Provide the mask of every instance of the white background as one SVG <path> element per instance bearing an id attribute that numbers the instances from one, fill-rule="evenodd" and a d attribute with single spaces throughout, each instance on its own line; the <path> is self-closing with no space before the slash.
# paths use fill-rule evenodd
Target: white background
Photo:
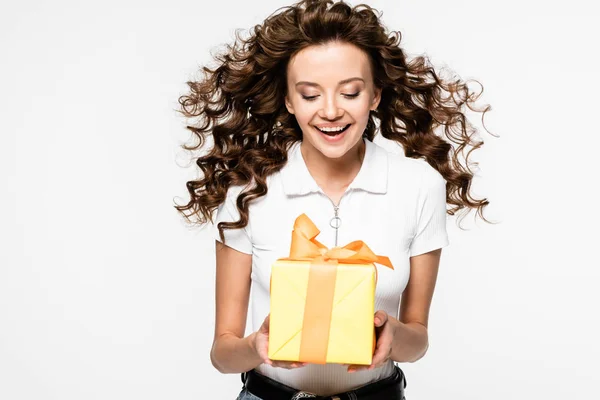
<path id="1" fill-rule="evenodd" d="M 189 229 L 172 205 L 188 200 L 185 182 L 199 173 L 179 146 L 191 138 L 177 112 L 177 99 L 200 66 L 211 62 L 210 52 L 233 40 L 235 28 L 248 29 L 288 1 L 154 1 L 110 0 L 94 2 L 60 1 L 3 2 L 0 22 L 0 400 L 234 399 L 241 386 L 239 375 L 221 375 L 209 361 L 214 319 L 214 245 L 208 230 Z M 447 220 L 451 245 L 444 250 L 430 317 L 430 350 L 418 363 L 400 365 L 408 376 L 407 399 L 589 399 L 597 397 L 600 350 L 598 231 L 598 93 L 597 12 L 585 1 L 369 1 L 382 12 L 385 25 L 404 34 L 402 44 L 409 56 L 426 53 L 437 67 L 448 66 L 464 79 L 477 78 L 485 88 L 479 103 L 494 107 L 485 117 L 486 126 L 497 138 L 482 130 L 479 113 L 471 117 L 485 143 L 470 159 L 479 162 L 472 188 L 476 198 L 488 198 L 485 216 L 500 224 L 488 225 L 471 212 L 458 229 L 456 216 Z"/>

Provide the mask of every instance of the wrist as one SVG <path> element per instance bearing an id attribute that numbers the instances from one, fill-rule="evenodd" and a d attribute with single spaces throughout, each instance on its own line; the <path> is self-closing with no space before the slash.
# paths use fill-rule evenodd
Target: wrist
<path id="1" fill-rule="evenodd" d="M 404 328 L 404 323 L 403 323 L 396 318 L 392 317 L 393 316 L 388 316 L 388 324 L 392 327 L 391 332 L 392 330 L 392 337 L 395 338 L 401 335 L 401 333 Z"/>
<path id="2" fill-rule="evenodd" d="M 424 356 L 428 347 L 428 337 L 427 328 L 421 324 L 414 322 L 405 323 L 398 320 L 395 320 L 393 324 L 394 330 L 393 348 L 392 353 L 392 359 L 397 362 L 415 362 Z"/>

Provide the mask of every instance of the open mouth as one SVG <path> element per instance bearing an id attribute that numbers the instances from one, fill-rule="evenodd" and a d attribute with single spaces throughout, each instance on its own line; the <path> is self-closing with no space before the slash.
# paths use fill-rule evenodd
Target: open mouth
<path id="1" fill-rule="evenodd" d="M 350 126 L 352 124 L 347 124 L 343 129 L 334 131 L 326 131 L 322 130 L 317 127 L 315 128 L 317 129 L 324 134 L 330 136 L 336 136 L 342 133 L 347 130 Z"/>

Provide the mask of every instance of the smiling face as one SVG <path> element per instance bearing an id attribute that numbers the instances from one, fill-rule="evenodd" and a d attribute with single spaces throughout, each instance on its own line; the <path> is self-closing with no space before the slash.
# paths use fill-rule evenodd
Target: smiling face
<path id="1" fill-rule="evenodd" d="M 369 118 L 369 112 L 376 109 L 380 100 L 380 90 L 374 87 L 368 55 L 356 46 L 346 43 L 332 42 L 325 45 L 314 45 L 301 50 L 291 58 L 287 68 L 287 93 L 285 100 L 287 111 L 294 115 L 303 133 L 303 145 L 307 146 L 311 152 L 316 150 L 329 158 L 340 158 L 353 149 L 359 146 Z"/>

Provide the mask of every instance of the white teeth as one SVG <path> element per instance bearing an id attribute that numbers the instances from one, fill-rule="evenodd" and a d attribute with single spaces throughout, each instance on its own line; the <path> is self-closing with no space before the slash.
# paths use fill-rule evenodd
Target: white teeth
<path id="1" fill-rule="evenodd" d="M 338 132 L 344 130 L 344 129 L 346 126 L 346 125 L 344 126 L 331 128 L 327 127 L 321 128 L 316 128 L 324 132 Z"/>

